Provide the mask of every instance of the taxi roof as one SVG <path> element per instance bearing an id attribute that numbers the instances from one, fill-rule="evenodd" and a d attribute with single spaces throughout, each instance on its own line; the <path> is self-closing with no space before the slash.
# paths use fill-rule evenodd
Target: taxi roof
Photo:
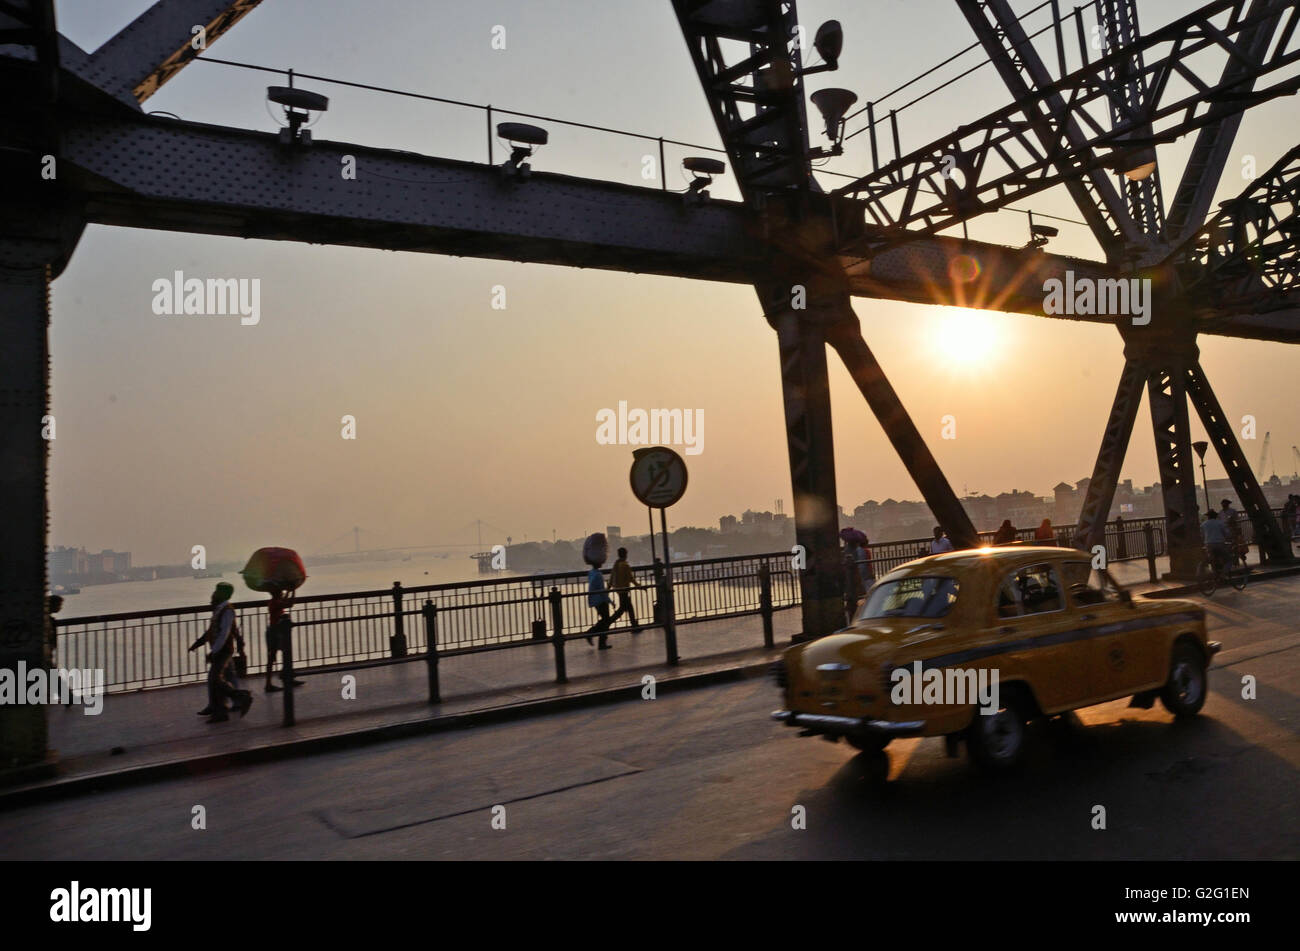
<path id="1" fill-rule="evenodd" d="M 1087 558 L 1086 553 L 1074 548 L 1017 544 L 966 549 L 934 555 L 924 556 L 900 566 L 887 573 L 881 580 L 895 576 L 902 577 L 940 569 L 945 573 L 959 573 L 965 569 L 991 569 L 1002 570 L 1021 564 L 1031 564 L 1042 560 L 1068 557 Z"/>

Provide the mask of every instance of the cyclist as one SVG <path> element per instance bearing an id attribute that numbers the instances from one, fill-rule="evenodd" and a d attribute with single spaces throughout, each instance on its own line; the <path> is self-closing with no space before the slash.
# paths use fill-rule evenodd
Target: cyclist
<path id="1" fill-rule="evenodd" d="M 1220 518 L 1224 523 L 1229 535 L 1230 549 L 1234 562 L 1238 557 L 1244 562 L 1244 554 L 1247 550 L 1244 541 L 1241 523 L 1241 514 L 1234 509 L 1229 499 L 1222 499 L 1221 506 Z"/>
<path id="2" fill-rule="evenodd" d="M 1212 510 L 1206 515 L 1206 520 L 1201 527 L 1202 536 L 1211 561 L 1212 568 L 1217 573 L 1223 572 L 1230 563 L 1229 542 L 1229 532 L 1223 521 L 1219 518 L 1217 513 Z"/>

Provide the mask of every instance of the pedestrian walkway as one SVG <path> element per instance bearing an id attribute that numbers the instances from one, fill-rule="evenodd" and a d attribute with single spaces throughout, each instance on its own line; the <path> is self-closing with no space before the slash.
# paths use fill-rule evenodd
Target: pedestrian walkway
<path id="1" fill-rule="evenodd" d="M 265 694 L 263 677 L 253 677 L 244 684 L 254 692 L 254 704 L 247 716 L 212 725 L 195 713 L 206 704 L 206 688 L 197 684 L 106 696 L 101 714 L 87 717 L 79 705 L 49 710 L 50 745 L 58 757 L 52 774 L 0 790 L 5 797 L 18 789 L 99 778 L 110 782 L 128 772 L 148 771 L 180 763 L 198 763 L 213 768 L 250 752 L 269 759 L 296 746 L 324 745 L 348 736 L 387 730 L 394 736 L 426 732 L 495 711 L 505 717 L 592 701 L 615 690 L 638 694 L 648 674 L 658 685 L 706 681 L 723 673 L 768 664 L 801 628 L 798 608 L 774 613 L 775 651 L 764 651 L 761 618 L 753 615 L 683 624 L 677 630 L 679 666 L 667 666 L 663 629 L 651 628 L 636 636 L 620 625 L 610 633 L 611 650 L 597 652 L 580 636 L 566 641 L 567 684 L 555 683 L 555 652 L 550 640 L 524 647 L 444 658 L 439 666 L 442 703 L 429 705 L 427 666 L 421 656 L 405 663 L 301 675 L 306 685 L 294 691 L 296 726 L 282 727 L 283 693 Z"/>

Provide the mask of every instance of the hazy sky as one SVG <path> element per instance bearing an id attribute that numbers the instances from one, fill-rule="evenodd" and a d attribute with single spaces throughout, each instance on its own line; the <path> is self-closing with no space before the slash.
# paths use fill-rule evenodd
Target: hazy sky
<path id="1" fill-rule="evenodd" d="M 613 524 L 644 532 L 647 515 L 628 490 L 629 447 L 597 444 L 596 413 L 619 405 L 703 410 L 704 452 L 688 457 L 690 488 L 669 523 L 716 525 L 717 515 L 791 502 L 775 338 L 750 287 L 503 262 L 91 227 L 54 290 L 52 543 L 132 550 L 137 563 L 180 562 L 200 543 L 212 558 L 237 558 L 266 543 L 313 552 L 359 525 L 365 546 L 474 541 L 474 519 L 497 525 L 516 540 L 573 536 Z M 266 0 L 210 50 L 212 55 L 715 145 L 719 141 L 668 0 L 619 0 L 609 3 Z M 1119 334 L 1104 326 L 859 299 L 863 332 L 958 492 L 1024 488 L 1046 496 L 1056 482 L 1089 475 L 1122 363 Z M 840 72 L 811 77 L 810 87 L 847 86 L 864 100 L 878 97 L 974 41 L 950 0 L 804 0 L 799 10 L 810 31 L 829 16 L 844 22 L 845 46 Z M 332 98 L 316 137 L 484 161 L 483 114 L 301 81 Z M 1300 431 L 1295 379 L 1300 350 L 1282 345 L 1201 337 L 1202 361 L 1229 416 L 1253 413 L 1272 439 L 1278 474 L 1291 474 Z M 849 510 L 865 499 L 920 497 L 856 389 L 831 354 L 839 502 Z M 264 87 L 282 79 L 214 64 L 194 63 L 146 104 L 194 120 L 271 131 Z M 261 322 L 243 327 L 236 318 L 160 317 L 151 312 L 152 282 L 180 270 L 188 276 L 261 279 Z M 639 183 L 644 144 L 553 126 L 535 168 Z M 904 148 L 916 147 L 1008 101 L 995 73 L 987 67 L 900 118 Z M 1217 197 L 1242 190 L 1241 157 L 1253 153 L 1262 172 L 1294 143 L 1297 105 L 1283 98 L 1248 114 Z M 60 29 L 91 51 L 149 5 L 148 0 L 58 0 Z M 1144 485 L 1157 480 L 1149 417 L 1144 405 L 1123 474 Z M 1024 214 L 1001 213 L 976 222 L 971 236 L 1019 246 L 1028 237 Z M 1087 228 L 1059 223 L 1053 251 L 1099 257 Z M 1191 136 L 1159 151 L 1167 201 L 1175 188 Z M 1140 11 L 1148 31 L 1191 7 L 1190 2 L 1142 0 Z M 1016 206 L 1079 218 L 1059 188 Z M 869 168 L 864 135 L 833 168 L 858 174 Z M 668 185 L 681 188 L 680 151 L 669 155 Z M 943 415 L 957 416 L 957 439 L 939 439 Z M 357 417 L 357 440 L 339 436 L 344 414 Z M 506 287 L 507 309 L 491 309 L 493 285 Z M 506 50 L 490 46 L 495 25 L 505 26 Z M 1253 465 L 1261 444 L 1244 443 Z M 725 178 L 713 193 L 736 194 Z M 979 61 L 972 53 L 946 73 Z"/>

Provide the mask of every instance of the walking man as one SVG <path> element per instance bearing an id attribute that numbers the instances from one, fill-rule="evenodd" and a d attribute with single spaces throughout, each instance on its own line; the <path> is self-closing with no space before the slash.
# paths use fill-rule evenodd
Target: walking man
<path id="1" fill-rule="evenodd" d="M 269 693 L 285 689 L 273 683 L 272 678 L 277 652 L 281 655 L 281 676 L 282 682 L 284 677 L 283 666 L 283 649 L 289 623 L 287 612 L 292 602 L 293 592 L 286 590 L 275 590 L 272 595 L 268 610 L 268 626 L 266 630 L 267 662 L 265 691 Z M 293 687 L 304 686 L 303 681 L 294 678 Z"/>
<path id="2" fill-rule="evenodd" d="M 599 634 L 598 650 L 608 649 L 607 634 L 611 621 L 611 602 L 601 569 L 607 557 L 607 541 L 604 533 L 595 533 L 586 539 L 583 550 L 584 559 L 589 566 L 588 579 L 588 605 L 597 611 L 599 619 L 586 633 L 586 640 L 589 645 L 593 635 Z"/>
<path id="3" fill-rule="evenodd" d="M 206 643 L 210 647 L 208 681 L 209 706 L 199 713 L 209 715 L 208 723 L 229 721 L 226 699 L 230 699 L 243 717 L 248 711 L 253 699 L 250 691 L 235 688 L 230 681 L 228 669 L 235 655 L 236 644 L 242 645 L 242 636 L 239 632 L 234 610 L 230 602 L 234 589 L 230 583 L 221 582 L 216 587 L 212 596 L 213 614 L 207 629 L 189 648 L 191 652 Z"/>
<path id="4" fill-rule="evenodd" d="M 631 629 L 634 634 L 640 633 L 641 629 L 636 618 L 630 595 L 631 587 L 641 587 L 635 580 L 634 574 L 627 561 L 628 552 L 624 546 L 617 550 L 618 557 L 613 566 L 611 577 L 611 587 L 619 599 L 619 606 L 610 619 L 611 626 L 617 619 L 625 614 L 628 616 Z"/>
<path id="5" fill-rule="evenodd" d="M 930 554 L 940 554 L 953 551 L 954 547 L 952 541 L 946 535 L 941 526 L 935 526 L 933 530 L 933 540 L 930 547 Z"/>

